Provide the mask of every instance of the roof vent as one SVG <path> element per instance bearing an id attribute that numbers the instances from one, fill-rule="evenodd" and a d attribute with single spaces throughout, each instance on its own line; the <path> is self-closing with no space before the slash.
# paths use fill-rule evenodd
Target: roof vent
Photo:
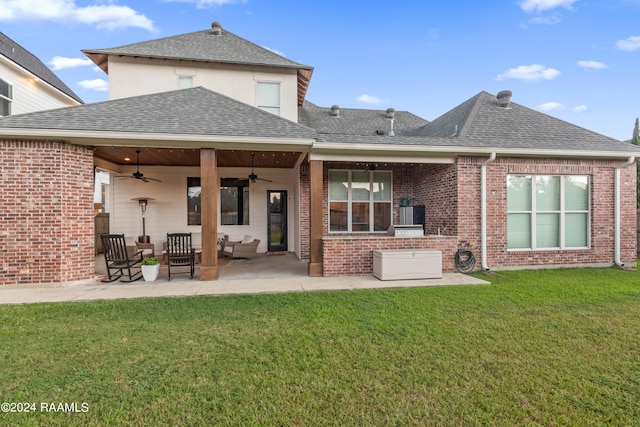
<path id="1" fill-rule="evenodd" d="M 333 105 L 331 108 L 331 116 L 335 117 L 339 117 L 340 112 L 340 108 L 339 105 Z"/>
<path id="2" fill-rule="evenodd" d="M 395 115 L 395 109 L 393 108 L 387 108 L 386 113 L 386 117 L 390 119 L 394 119 Z"/>
<path id="3" fill-rule="evenodd" d="M 220 23 L 218 22 L 213 22 L 211 26 L 213 34 L 218 36 L 222 34 L 222 28 Z"/>
<path id="4" fill-rule="evenodd" d="M 510 104 L 512 93 L 510 90 L 504 90 L 499 92 L 496 96 L 497 100 L 497 105 L 502 108 L 508 108 Z"/>

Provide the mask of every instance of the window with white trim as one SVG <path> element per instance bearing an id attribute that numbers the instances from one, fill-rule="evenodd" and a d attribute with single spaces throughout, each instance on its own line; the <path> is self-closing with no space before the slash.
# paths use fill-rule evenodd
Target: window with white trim
<path id="1" fill-rule="evenodd" d="M 365 171 L 331 170 L 329 174 L 329 232 L 386 232 L 391 224 L 392 212 L 392 175 L 390 171 Z"/>
<path id="2" fill-rule="evenodd" d="M 192 88 L 193 86 L 193 76 L 181 75 L 179 76 L 178 77 L 178 87 L 179 89 L 183 89 Z"/>
<path id="3" fill-rule="evenodd" d="M 7 116 L 11 115 L 11 104 L 13 99 L 12 92 L 12 85 L 8 82 L 0 78 L 0 116 Z"/>
<path id="4" fill-rule="evenodd" d="M 281 105 L 280 94 L 280 82 L 257 82 L 257 107 L 276 115 L 280 116 Z"/>
<path id="5" fill-rule="evenodd" d="M 590 246 L 590 184 L 589 177 L 585 175 L 562 176 L 548 175 L 508 175 L 507 180 L 507 249 L 552 249 L 585 248 Z"/>

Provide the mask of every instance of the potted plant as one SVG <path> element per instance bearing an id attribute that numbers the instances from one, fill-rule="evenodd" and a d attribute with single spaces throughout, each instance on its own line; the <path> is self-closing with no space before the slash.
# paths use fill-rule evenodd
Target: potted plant
<path id="1" fill-rule="evenodd" d="M 147 257 L 142 260 L 142 265 L 141 269 L 145 281 L 155 281 L 159 274 L 160 267 L 159 260 L 154 257 Z"/>

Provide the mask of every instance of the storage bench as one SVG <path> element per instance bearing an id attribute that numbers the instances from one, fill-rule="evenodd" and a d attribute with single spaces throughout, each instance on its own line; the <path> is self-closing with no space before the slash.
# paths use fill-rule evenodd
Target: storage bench
<path id="1" fill-rule="evenodd" d="M 430 279 L 442 278 L 442 252 L 434 249 L 403 249 L 401 250 L 377 250 L 373 251 L 373 275 L 380 280 Z"/>

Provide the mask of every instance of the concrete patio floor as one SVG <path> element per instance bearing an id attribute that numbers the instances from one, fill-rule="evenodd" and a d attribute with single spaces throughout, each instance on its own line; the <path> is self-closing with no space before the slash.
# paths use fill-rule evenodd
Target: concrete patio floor
<path id="1" fill-rule="evenodd" d="M 180 275 L 167 281 L 167 266 L 162 266 L 159 278 L 153 282 L 146 282 L 142 279 L 133 283 L 91 281 L 62 285 L 10 285 L 0 287 L 0 304 L 23 304 L 49 302 L 102 300 L 206 295 L 222 295 L 345 290 L 467 285 L 490 284 L 485 281 L 459 273 L 444 273 L 442 279 L 383 281 L 371 276 L 327 277 L 307 277 L 307 261 L 300 261 L 292 254 L 270 256 L 263 254 L 252 260 L 229 260 L 228 264 L 220 266 L 220 278 L 216 281 L 200 281 L 197 267 L 194 279 L 189 279 L 187 275 Z M 96 260 L 96 274 L 104 274 L 104 260 L 100 255 Z"/>

